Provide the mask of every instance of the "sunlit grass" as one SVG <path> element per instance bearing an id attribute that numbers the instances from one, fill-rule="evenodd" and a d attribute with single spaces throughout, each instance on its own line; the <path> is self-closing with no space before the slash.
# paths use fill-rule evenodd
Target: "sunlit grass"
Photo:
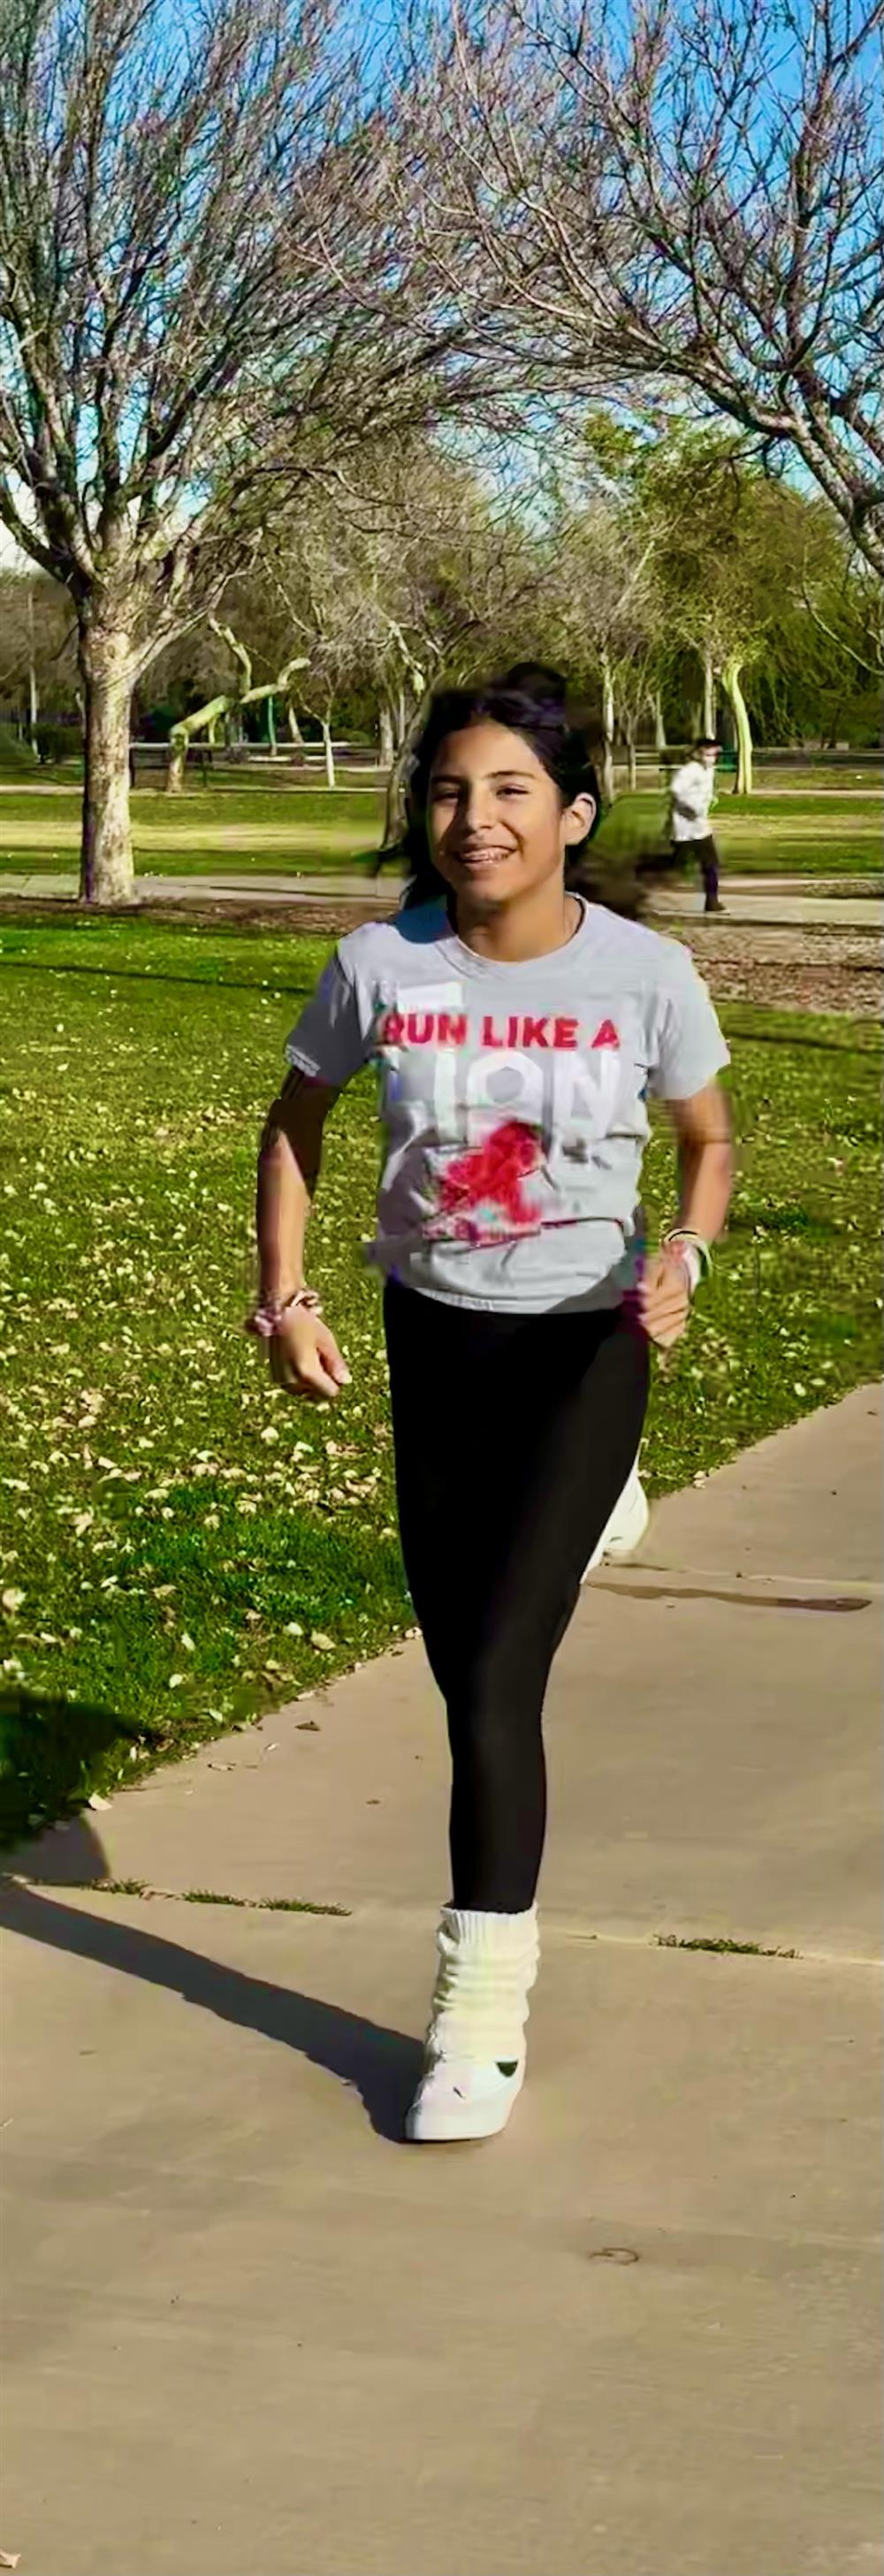
<path id="1" fill-rule="evenodd" d="M 11 1828 L 134 1774 L 136 1763 L 288 1697 L 381 1648 L 412 1617 L 399 1566 L 378 1290 L 359 1255 L 370 1221 L 377 1148 L 371 1079 L 355 1084 L 334 1116 L 309 1265 L 350 1360 L 354 1384 L 333 1414 L 298 1408 L 271 1388 L 262 1351 L 240 1329 L 250 1292 L 252 1171 L 261 1117 L 279 1077 L 283 1039 L 327 952 L 319 942 L 77 919 L 69 925 L 5 929 L 0 937 L 0 999 L 6 1040 L 0 1107 L 4 1364 L 0 1474 L 1 1714 L 5 1721 L 5 1814 Z M 684 1345 L 656 1384 L 645 1462 L 652 1491 L 678 1485 L 877 1370 L 880 1324 L 877 1236 L 879 1042 L 869 1025 L 737 1009 L 723 1015 L 734 1039 L 733 1097 L 741 1163 L 731 1231 Z M 647 1157 L 648 1202 L 662 1215 L 672 1212 L 672 1156 L 662 1130 Z"/>
<path id="2" fill-rule="evenodd" d="M 132 800 L 133 841 L 139 874 L 326 873 L 366 863 L 382 836 L 384 798 L 379 786 L 341 787 L 333 794 L 321 787 L 272 788 L 259 783 L 225 789 L 191 787 L 179 802 L 154 789 L 138 790 Z M 840 795 L 835 786 L 818 794 L 758 795 L 751 800 L 735 799 L 726 787 L 712 817 L 726 870 L 734 872 L 832 875 L 881 874 L 882 798 L 873 791 Z M 75 870 L 79 839 L 79 794 L 72 788 L 56 795 L 18 786 L 0 795 L 0 874 L 41 869 Z M 667 806 L 662 790 L 644 790 L 635 796 L 620 794 L 604 828 L 615 841 L 665 837 Z"/>
<path id="3" fill-rule="evenodd" d="M 856 874 L 880 877 L 882 865 L 882 803 L 879 793 L 839 796 L 836 790 L 818 795 L 754 795 L 751 799 L 737 798 L 724 789 L 709 821 L 719 848 L 724 874 L 852 876 Z M 647 838 L 654 844 L 667 840 L 667 802 L 661 792 L 643 791 L 618 797 L 602 829 L 616 846 Z"/>
<path id="4" fill-rule="evenodd" d="M 191 789 L 179 802 L 154 789 L 137 790 L 131 801 L 133 844 L 138 874 L 325 872 L 344 869 L 373 852 L 382 838 L 384 798 L 378 787 L 343 788 L 333 794 L 323 788 L 266 789 L 258 785 L 226 791 Z M 76 870 L 79 845 L 80 798 L 75 789 L 52 795 L 18 787 L 0 796 L 0 874 L 42 869 Z"/>

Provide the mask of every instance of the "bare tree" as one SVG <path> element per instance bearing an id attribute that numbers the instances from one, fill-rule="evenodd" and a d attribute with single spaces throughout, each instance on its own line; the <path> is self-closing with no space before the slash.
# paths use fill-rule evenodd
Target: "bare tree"
<path id="1" fill-rule="evenodd" d="M 30 746 L 36 752 L 36 732 L 41 711 L 71 707 L 76 687 L 76 665 L 72 647 L 73 622 L 68 596 L 43 573 L 24 568 L 0 570 L 0 701 L 16 700 L 25 718 Z"/>
<path id="2" fill-rule="evenodd" d="M 798 458 L 834 506 L 866 561 L 884 571 L 884 438 L 878 394 L 884 233 L 879 102 L 874 74 L 883 0 L 655 0 L 496 0 L 446 27 L 424 97 L 435 171 L 422 214 L 427 247 L 451 286 L 468 275 L 478 328 L 522 360 L 535 385 L 576 393 L 641 386 L 733 420 L 774 460 Z"/>
<path id="3" fill-rule="evenodd" d="M 815 562 L 805 549 L 798 586 L 801 604 L 810 618 L 817 637 L 833 648 L 837 660 L 855 674 L 879 677 L 884 671 L 884 607 L 880 583 L 871 575 L 865 563 L 843 563 L 834 570 L 830 561 Z"/>
<path id="4" fill-rule="evenodd" d="M 165 0 L 12 0 L 4 15 L 4 74 L 0 111 L 0 516 L 28 556 L 66 587 L 76 612 L 86 746 L 81 892 L 87 901 L 126 901 L 133 887 L 128 798 L 128 743 L 132 692 L 162 646 L 218 606 L 227 579 L 249 563 L 266 523 L 299 486 L 335 473 L 364 434 L 432 414 L 452 342 L 452 316 L 441 293 L 429 300 L 407 218 L 420 169 L 402 125 L 394 135 L 352 37 L 353 15 L 341 0 L 182 0 L 172 22 Z M 471 373 L 465 360 L 454 393 L 467 399 Z M 398 215 L 390 192 L 395 161 Z"/>
<path id="5" fill-rule="evenodd" d="M 540 583 L 535 633 L 537 642 L 551 659 L 561 663 L 578 692 L 591 691 L 598 703 L 603 797 L 609 803 L 615 794 L 615 753 L 618 736 L 627 748 L 630 784 L 634 785 L 639 724 L 652 707 L 667 664 L 667 616 L 655 561 L 658 531 L 647 523 L 633 499 L 597 492 L 589 502 L 573 508 L 559 507 L 549 533 Z"/>
<path id="6" fill-rule="evenodd" d="M 404 785 L 412 744 L 431 690 L 444 679 L 452 685 L 491 665 L 536 651 L 540 553 L 531 515 L 537 488 L 527 483 L 511 489 L 504 469 L 487 481 L 465 461 L 427 443 L 410 444 L 389 476 L 386 504 L 375 527 L 372 596 L 376 635 L 376 671 L 382 708 L 386 706 L 390 763 L 383 848 L 397 845 L 404 821 Z"/>
<path id="7" fill-rule="evenodd" d="M 360 532 L 351 519 L 314 494 L 313 506 L 293 533 L 265 547 L 262 567 L 268 575 L 285 617 L 292 657 L 285 683 L 290 713 L 309 715 L 321 727 L 327 787 L 337 786 L 333 742 L 334 711 L 343 692 L 362 679 L 375 637 L 375 621 L 360 559 Z"/>

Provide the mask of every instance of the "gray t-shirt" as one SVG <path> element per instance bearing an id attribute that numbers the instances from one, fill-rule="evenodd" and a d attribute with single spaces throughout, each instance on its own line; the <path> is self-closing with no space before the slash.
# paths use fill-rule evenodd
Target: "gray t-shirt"
<path id="1" fill-rule="evenodd" d="M 377 1204 L 377 1232 L 368 1254 L 383 1271 L 424 1294 L 471 1308 L 514 1311 L 616 1306 L 638 1278 L 638 1183 L 648 1131 L 647 1093 L 678 1100 L 700 1091 L 730 1061 L 711 1000 L 684 946 L 596 906 L 583 903 L 581 924 L 567 945 L 535 960 L 506 964 L 481 958 L 457 939 L 440 904 L 360 927 L 343 939 L 286 1045 L 289 1063 L 325 1084 L 339 1089 L 370 1061 L 379 1067 L 385 1150 Z"/>

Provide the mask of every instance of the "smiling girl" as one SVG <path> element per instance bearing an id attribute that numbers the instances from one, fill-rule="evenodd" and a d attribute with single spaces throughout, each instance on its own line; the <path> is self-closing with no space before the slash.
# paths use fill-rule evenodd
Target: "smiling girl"
<path id="1" fill-rule="evenodd" d="M 685 1330 L 695 1289 L 728 1209 L 731 1163 L 725 1103 L 715 1078 L 729 1060 L 714 1010 L 685 948 L 587 898 L 580 873 L 600 808 L 586 737 L 568 722 L 563 681 L 525 667 L 483 687 L 442 693 L 432 702 L 413 761 L 406 854 L 413 878 L 400 914 L 345 936 L 286 1047 L 291 1071 L 264 1130 L 257 1187 L 261 1296 L 251 1325 L 268 1340 L 275 1378 L 294 1395 L 334 1404 L 351 1380 L 333 1333 L 303 1275 L 304 1239 L 326 1119 L 341 1089 L 369 1061 L 379 1068 L 384 1154 L 372 1255 L 383 1276 L 400 1528 L 407 1579 L 431 1667 L 445 1702 L 452 1761 L 451 1900 L 441 1910 L 438 1969 L 422 2077 L 406 2128 L 414 2141 L 485 2137 L 503 2128 L 524 2078 L 528 1996 L 538 1965 L 536 1894 L 545 1830 L 544 1696 L 552 1660 L 637 1454 L 647 1400 L 649 1342 L 668 1349 Z M 649 1092 L 666 1101 L 678 1143 L 679 1218 L 654 1257 L 641 1256 L 638 1201 Z"/>

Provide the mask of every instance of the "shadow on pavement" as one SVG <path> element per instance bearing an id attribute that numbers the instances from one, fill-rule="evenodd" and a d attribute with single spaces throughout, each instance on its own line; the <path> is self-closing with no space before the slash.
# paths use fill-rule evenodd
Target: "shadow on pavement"
<path id="1" fill-rule="evenodd" d="M 145 1930 L 63 1905 L 24 1886 L 7 1882 L 0 1899 L 0 1919 L 7 1930 L 168 1990 L 237 2027 L 251 2030 L 297 2051 L 357 2091 L 376 2134 L 401 2144 L 404 2116 L 419 2075 L 423 2049 L 418 2041 L 319 1999 L 257 1979 Z"/>

